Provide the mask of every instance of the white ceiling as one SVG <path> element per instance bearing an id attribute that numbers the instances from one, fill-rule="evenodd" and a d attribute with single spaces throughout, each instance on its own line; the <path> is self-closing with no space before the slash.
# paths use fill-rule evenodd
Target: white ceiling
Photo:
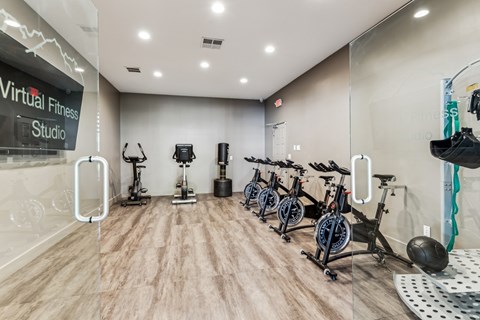
<path id="1" fill-rule="evenodd" d="M 211 12 L 212 0 L 118 0 L 114 1 L 92 0 L 98 10 L 100 73 L 121 92 L 231 98 L 256 99 L 266 98 L 339 49 L 409 1 L 404 0 L 222 0 L 226 11 L 220 15 Z M 221 50 L 206 49 L 201 47 L 202 36 L 225 39 Z M 153 37 L 148 41 L 140 40 L 136 34 L 143 29 L 149 31 Z M 125 66 L 140 67 L 142 74 L 127 73 Z M 266 44 L 274 44 L 276 51 L 269 55 L 264 52 Z M 199 63 L 204 60 L 210 62 L 210 68 L 206 70 L 200 68 Z M 163 72 L 163 77 L 157 79 L 153 75 L 154 69 Z M 241 77 L 248 77 L 249 81 L 246 85 L 238 82 Z"/>

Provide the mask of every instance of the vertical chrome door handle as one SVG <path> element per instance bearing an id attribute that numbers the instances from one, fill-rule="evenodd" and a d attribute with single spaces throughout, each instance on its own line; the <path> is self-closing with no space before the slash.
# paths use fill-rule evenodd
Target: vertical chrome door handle
<path id="1" fill-rule="evenodd" d="M 86 156 L 78 159 L 75 164 L 74 189 L 74 214 L 76 219 L 81 222 L 87 222 L 89 223 L 102 221 L 108 216 L 109 212 L 109 165 L 106 159 L 98 156 Z M 103 167 L 103 211 L 101 215 L 97 216 L 86 217 L 80 214 L 80 175 L 79 173 L 80 165 L 85 162 L 94 163 L 101 163 Z"/>
<path id="2" fill-rule="evenodd" d="M 369 157 L 365 155 L 356 155 L 351 158 L 351 166 L 352 170 L 351 174 L 352 186 L 352 199 L 355 203 L 360 204 L 364 204 L 370 202 L 372 198 L 372 168 L 371 161 L 370 157 Z M 363 199 L 357 199 L 356 194 L 356 161 L 358 160 L 366 160 L 367 162 L 367 173 L 368 175 L 367 184 L 368 191 L 367 198 Z"/>

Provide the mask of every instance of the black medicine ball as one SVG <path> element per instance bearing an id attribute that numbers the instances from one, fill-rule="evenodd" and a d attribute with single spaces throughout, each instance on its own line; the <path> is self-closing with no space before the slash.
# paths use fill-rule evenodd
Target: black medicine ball
<path id="1" fill-rule="evenodd" d="M 429 237 L 423 236 L 413 237 L 408 243 L 407 246 L 407 254 L 411 261 L 423 270 L 433 272 L 440 272 L 447 266 L 449 261 L 448 254 L 444 246 L 440 243 L 434 239 Z"/>

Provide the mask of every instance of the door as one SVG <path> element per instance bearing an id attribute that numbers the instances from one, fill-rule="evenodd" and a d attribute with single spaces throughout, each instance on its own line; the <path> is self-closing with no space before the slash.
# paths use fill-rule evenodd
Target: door
<path id="1" fill-rule="evenodd" d="M 286 122 L 281 122 L 273 125 L 272 128 L 272 142 L 273 160 L 280 160 L 284 161 L 288 157 L 286 153 Z M 284 185 L 290 185 L 290 177 L 286 169 L 282 169 L 279 174 L 280 179 L 286 184 Z"/>
<path id="2" fill-rule="evenodd" d="M 2 46 L 0 52 L 0 137 L 0 319 L 100 319 L 99 288 L 100 265 L 99 260 L 99 223 L 80 223 L 73 217 L 74 164 L 79 157 L 98 155 L 99 147 L 97 42 L 98 38 L 97 12 L 90 1 L 80 0 L 63 1 L 57 0 L 0 0 L 0 33 Z M 84 216 L 98 215 L 101 203 L 102 171 L 98 164 L 82 164 L 79 199 L 80 209 Z"/>
<path id="3" fill-rule="evenodd" d="M 273 160 L 284 160 L 287 158 L 286 151 L 286 123 L 284 122 L 273 125 L 272 129 L 273 155 Z"/>
<path id="4" fill-rule="evenodd" d="M 449 145 L 451 135 L 463 127 L 471 128 L 477 139 L 480 134 L 480 123 L 477 116 L 468 111 L 473 91 L 478 88 L 480 81 L 480 42 L 471 40 L 471 36 L 479 32 L 480 7 L 478 1 L 468 0 L 460 2 L 425 0 L 413 2 L 350 44 L 351 114 L 351 155 L 364 154 L 371 158 L 372 174 L 394 175 L 397 180 L 381 185 L 380 179 L 367 176 L 364 163 L 357 161 L 356 198 L 363 199 L 367 197 L 367 180 L 372 179 L 372 201 L 366 205 L 354 204 L 356 209 L 367 214 L 370 219 L 374 219 L 378 202 L 385 202 L 380 229 L 394 252 L 408 259 L 407 245 L 412 238 L 424 235 L 441 243 L 449 250 L 450 262 L 461 258 L 457 250 L 473 250 L 480 246 L 479 228 L 480 224 L 479 213 L 480 197 L 478 197 L 480 171 L 440 159 L 431 148 L 437 140 L 444 140 Z M 456 298 L 478 293 L 478 275 L 467 270 L 456 269 L 464 278 L 445 273 L 442 284 L 419 267 L 409 268 L 407 264 L 388 256 L 384 260 L 373 254 L 381 263 L 367 255 L 353 256 L 354 319 L 416 319 L 415 315 L 423 319 L 478 319 L 478 306 L 472 307 Z M 448 287 L 448 282 L 453 280 L 465 289 Z M 442 261 L 427 253 L 426 262 Z M 363 230 L 353 227 L 353 238 Z M 471 155 L 472 149 L 464 149 Z M 480 159 L 478 151 L 475 162 Z"/>

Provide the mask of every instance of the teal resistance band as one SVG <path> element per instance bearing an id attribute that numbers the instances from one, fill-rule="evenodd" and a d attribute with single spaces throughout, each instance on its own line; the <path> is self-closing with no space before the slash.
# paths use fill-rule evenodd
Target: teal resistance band
<path id="1" fill-rule="evenodd" d="M 459 165 L 453 165 L 452 197 L 452 206 L 451 217 L 452 225 L 451 236 L 449 242 L 447 246 L 447 251 L 449 252 L 453 250 L 455 239 L 459 234 L 458 227 L 456 220 L 456 216 L 458 212 L 457 195 L 460 190 L 460 181 L 458 173 L 459 169 Z M 450 137 L 453 135 L 452 128 L 456 132 L 460 132 L 460 124 L 458 112 L 458 108 L 457 101 L 449 101 L 446 107 L 448 116 L 446 122 L 445 120 L 444 135 L 446 137 Z"/>

